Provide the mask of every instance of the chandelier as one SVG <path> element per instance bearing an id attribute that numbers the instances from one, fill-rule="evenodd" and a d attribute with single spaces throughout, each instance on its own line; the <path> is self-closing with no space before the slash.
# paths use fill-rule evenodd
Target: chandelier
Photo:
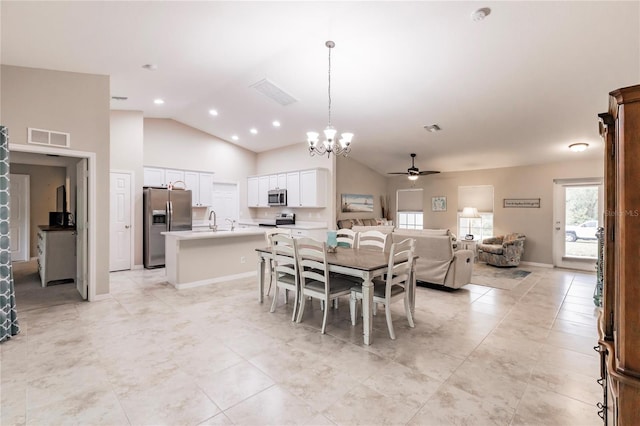
<path id="1" fill-rule="evenodd" d="M 307 132 L 307 139 L 309 146 L 309 151 L 311 156 L 316 154 L 321 155 L 327 154 L 328 158 L 332 152 L 333 154 L 347 156 L 351 150 L 350 145 L 353 137 L 353 133 L 342 133 L 337 145 L 335 140 L 337 131 L 331 124 L 331 49 L 335 47 L 334 41 L 326 41 L 325 46 L 329 49 L 328 62 L 328 124 L 324 131 L 325 140 L 319 143 L 319 133 L 313 131 Z"/>

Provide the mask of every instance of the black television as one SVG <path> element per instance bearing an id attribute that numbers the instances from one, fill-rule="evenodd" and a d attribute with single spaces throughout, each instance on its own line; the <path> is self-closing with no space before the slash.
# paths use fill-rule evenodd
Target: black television
<path id="1" fill-rule="evenodd" d="M 66 189 L 64 185 L 62 185 L 56 188 L 56 212 L 65 213 L 67 212 L 67 206 Z"/>

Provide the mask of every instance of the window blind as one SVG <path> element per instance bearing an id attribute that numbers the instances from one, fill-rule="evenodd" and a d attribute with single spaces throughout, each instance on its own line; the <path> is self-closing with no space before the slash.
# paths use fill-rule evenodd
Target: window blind
<path id="1" fill-rule="evenodd" d="M 398 212 L 423 212 L 423 189 L 413 189 L 411 190 L 397 190 L 397 208 Z"/>
<path id="2" fill-rule="evenodd" d="M 483 185 L 479 186 L 458 186 L 458 211 L 462 211 L 464 207 L 475 207 L 478 212 L 493 212 L 494 196 L 494 189 L 492 185 Z"/>

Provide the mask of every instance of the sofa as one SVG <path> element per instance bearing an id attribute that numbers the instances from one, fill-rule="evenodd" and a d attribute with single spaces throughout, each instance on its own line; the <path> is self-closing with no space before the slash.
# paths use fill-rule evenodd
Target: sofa
<path id="1" fill-rule="evenodd" d="M 416 279 L 420 282 L 441 285 L 449 288 L 456 289 L 470 283 L 473 269 L 474 252 L 470 250 L 454 250 L 452 235 L 448 229 L 434 230 L 402 230 L 393 230 L 392 235 L 393 242 L 399 242 L 407 238 L 414 238 L 416 242 L 415 254 L 419 257 L 416 260 Z"/>
<path id="2" fill-rule="evenodd" d="M 478 250 L 478 259 L 491 265 L 501 267 L 518 266 L 520 262 L 521 257 L 524 252 L 525 235 L 517 233 L 512 233 L 502 236 L 485 239 L 477 246 Z"/>

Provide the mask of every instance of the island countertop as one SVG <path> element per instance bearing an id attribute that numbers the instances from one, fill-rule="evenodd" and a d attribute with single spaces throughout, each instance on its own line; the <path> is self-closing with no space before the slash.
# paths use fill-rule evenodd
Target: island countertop
<path id="1" fill-rule="evenodd" d="M 229 238 L 247 236 L 264 236 L 265 232 L 264 229 L 242 228 L 237 228 L 233 231 L 227 230 L 219 230 L 214 232 L 207 228 L 201 230 L 183 231 L 174 231 L 162 232 L 162 235 L 180 240 L 216 239 L 217 238 Z"/>

